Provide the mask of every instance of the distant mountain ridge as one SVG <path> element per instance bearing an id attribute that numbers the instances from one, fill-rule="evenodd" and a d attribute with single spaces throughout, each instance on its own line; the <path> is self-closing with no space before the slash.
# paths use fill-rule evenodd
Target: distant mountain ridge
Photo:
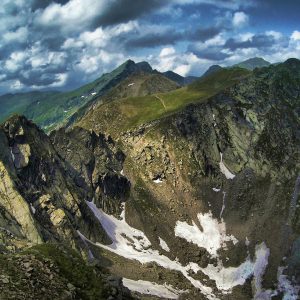
<path id="1" fill-rule="evenodd" d="M 177 83 L 182 86 L 187 85 L 198 79 L 198 77 L 194 76 L 190 76 L 184 77 L 172 71 L 165 71 L 167 72 L 163 72 L 162 74 L 171 80 L 176 82 Z"/>
<path id="2" fill-rule="evenodd" d="M 233 67 L 237 67 L 244 68 L 250 70 L 254 70 L 255 68 L 259 68 L 266 67 L 270 65 L 271 65 L 271 63 L 267 61 L 262 58 L 258 57 L 254 57 L 241 62 L 232 66 Z"/>
<path id="3" fill-rule="evenodd" d="M 86 109 L 123 81 L 132 75 L 141 73 L 150 76 L 156 74 L 160 76 L 161 83 L 158 83 L 158 77 L 155 79 L 159 87 L 155 88 L 154 81 L 154 76 L 150 81 L 145 79 L 147 84 L 140 86 L 138 91 L 134 87 L 130 90 L 136 90 L 135 93 L 129 92 L 128 96 L 140 96 L 160 92 L 169 91 L 172 86 L 175 90 L 178 86 L 186 86 L 196 81 L 199 77 L 191 76 L 184 77 L 172 71 L 162 72 L 154 70 L 148 62 L 144 61 L 136 63 L 129 59 L 110 73 L 106 73 L 101 76 L 92 82 L 72 91 L 66 92 L 33 92 L 14 95 L 9 94 L 0 96 L 0 101 L 1 105 L 0 112 L 0 122 L 2 122 L 14 113 L 22 114 L 36 123 L 48 132 L 65 124 L 71 120 L 71 124 L 77 118 L 78 112 L 81 116 Z M 233 66 L 251 70 L 257 67 L 268 66 L 270 63 L 261 58 L 256 57 L 247 60 Z M 202 78 L 210 75 L 221 70 L 222 66 L 212 65 L 204 74 Z M 163 77 L 175 83 L 174 85 L 164 80 Z"/>
<path id="4" fill-rule="evenodd" d="M 190 83 L 195 78 L 189 77 L 185 78 L 173 72 L 172 73 L 176 80 L 172 80 L 169 76 L 152 69 L 149 63 L 144 61 L 136 63 L 129 59 L 110 73 L 106 73 L 101 76 L 92 82 L 72 91 L 66 92 L 31 92 L 14 95 L 8 94 L 0 96 L 1 109 L 0 110 L 0 122 L 2 122 L 14 113 L 24 114 L 28 118 L 32 120 L 47 131 L 50 131 L 65 123 L 69 118 L 73 119 L 79 110 L 84 109 L 100 97 L 101 97 L 125 79 L 132 75 L 141 73 L 150 75 L 157 74 L 166 78 L 174 82 L 173 88 L 177 88 L 176 84 L 183 85 Z M 170 83 L 165 83 L 169 86 L 168 91 L 171 86 Z M 160 88 L 158 91 L 162 91 Z"/>
<path id="5" fill-rule="evenodd" d="M 219 65 L 213 65 L 209 67 L 205 73 L 201 76 L 202 78 L 210 75 L 221 70 L 222 69 L 224 69 Z"/>

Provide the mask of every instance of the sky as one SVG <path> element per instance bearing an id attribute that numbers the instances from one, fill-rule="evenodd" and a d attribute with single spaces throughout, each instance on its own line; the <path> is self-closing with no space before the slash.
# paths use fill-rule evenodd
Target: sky
<path id="1" fill-rule="evenodd" d="M 148 61 L 156 70 L 163 71 L 172 70 L 183 76 L 191 75 L 200 76 L 209 66 L 216 64 L 227 66 L 255 56 L 261 57 L 273 63 L 283 61 L 291 57 L 300 58 L 300 1 L 295 0 L 125 0 L 2 0 L 0 8 L 0 94 L 21 92 L 31 90 L 68 90 L 76 88 L 97 78 L 105 72 L 109 72 L 128 59 L 136 61 Z"/>

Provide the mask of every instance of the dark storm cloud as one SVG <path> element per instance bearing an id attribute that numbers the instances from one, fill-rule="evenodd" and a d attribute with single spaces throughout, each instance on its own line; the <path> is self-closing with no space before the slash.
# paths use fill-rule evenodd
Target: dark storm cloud
<path id="1" fill-rule="evenodd" d="M 125 46 L 127 49 L 136 48 L 150 48 L 165 45 L 172 45 L 174 44 L 182 38 L 182 34 L 181 33 L 177 33 L 171 30 L 170 30 L 163 32 L 151 33 L 143 35 L 141 35 L 138 37 L 134 38 L 130 38 L 130 39 L 126 41 Z"/>
<path id="2" fill-rule="evenodd" d="M 117 24 L 128 21 L 133 20 L 147 13 L 147 14 L 159 8 L 168 4 L 171 0 L 135 0 L 133 4 L 132 0 L 122 0 L 118 1 L 111 1 L 107 7 L 95 21 L 93 24 L 96 28 L 101 25 L 104 26 Z"/>
<path id="3" fill-rule="evenodd" d="M 214 37 L 219 34 L 222 30 L 222 28 L 218 27 L 210 27 L 206 28 L 200 28 L 196 30 L 191 32 L 187 32 L 185 36 L 190 40 L 200 41 L 203 42 Z"/>
<path id="4" fill-rule="evenodd" d="M 140 32 L 134 37 L 126 40 L 126 37 L 123 37 L 123 42 L 125 39 L 125 46 L 127 49 L 136 48 L 151 48 L 166 45 L 173 45 L 179 41 L 199 41 L 204 42 L 214 37 L 219 34 L 222 30 L 222 28 L 216 27 L 210 27 L 208 28 L 201 28 L 183 31 L 177 31 L 173 29 L 169 29 L 164 31 L 147 33 Z"/>
<path id="5" fill-rule="evenodd" d="M 213 61 L 220 61 L 225 59 L 229 57 L 230 55 L 226 53 L 222 52 L 222 47 L 215 46 L 202 49 L 198 49 L 192 45 L 187 49 L 190 51 L 195 54 L 198 58 L 205 59 Z"/>
<path id="6" fill-rule="evenodd" d="M 31 6 L 33 11 L 39 9 L 43 9 L 50 5 L 52 3 L 57 3 L 62 5 L 66 4 L 69 0 L 33 0 L 32 2 L 32 6 Z"/>
<path id="7" fill-rule="evenodd" d="M 249 39 L 245 41 L 240 41 L 236 40 L 233 38 L 228 39 L 223 47 L 228 49 L 233 50 L 245 48 L 267 48 L 273 46 L 276 42 L 275 38 L 274 37 L 270 35 L 260 34 L 261 35 L 256 35 Z"/>

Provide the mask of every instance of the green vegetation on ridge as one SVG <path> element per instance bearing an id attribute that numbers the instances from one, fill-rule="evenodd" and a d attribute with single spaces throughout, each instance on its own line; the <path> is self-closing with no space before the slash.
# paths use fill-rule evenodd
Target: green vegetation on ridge
<path id="1" fill-rule="evenodd" d="M 120 99 L 107 103 L 102 104 L 90 111 L 76 124 L 85 128 L 98 130 L 99 129 L 104 130 L 108 129 L 113 132 L 117 132 L 121 128 L 125 130 L 144 123 L 155 120 L 175 112 L 181 109 L 187 105 L 193 103 L 203 102 L 219 92 L 231 86 L 251 73 L 245 69 L 237 68 L 223 69 L 204 78 L 197 80 L 188 86 L 165 93 L 161 93 L 157 94 L 140 97 L 131 97 Z"/>

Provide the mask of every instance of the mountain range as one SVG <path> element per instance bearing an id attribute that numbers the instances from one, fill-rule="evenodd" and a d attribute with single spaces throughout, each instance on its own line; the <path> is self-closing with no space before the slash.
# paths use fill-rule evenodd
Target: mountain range
<path id="1" fill-rule="evenodd" d="M 171 71 L 162 73 L 155 70 L 146 62 L 136 63 L 129 60 L 113 71 L 74 91 L 68 92 L 35 92 L 1 96 L 0 155 L 0 299 L 197 299 L 244 300 L 299 299 L 300 285 L 300 105 L 300 61 L 292 58 L 278 64 L 271 64 L 258 57 L 227 68 L 213 65 L 202 77 L 183 77 Z"/>
<path id="2" fill-rule="evenodd" d="M 69 119 L 73 120 L 80 111 L 84 110 L 92 104 L 97 98 L 106 94 L 110 89 L 114 87 L 124 79 L 131 75 L 138 74 L 149 75 L 159 75 L 164 77 L 164 82 L 166 77 L 180 87 L 188 85 L 199 78 L 192 76 L 184 77 L 172 71 L 161 73 L 154 69 L 146 62 L 135 63 L 130 59 L 110 73 L 104 74 L 94 81 L 75 90 L 67 92 L 39 92 L 35 92 L 11 94 L 7 94 L 0 96 L 0 101 L 1 105 L 0 112 L 0 122 L 3 121 L 14 113 L 22 114 L 31 119 L 45 130 L 49 132 L 54 129 L 65 124 Z M 262 66 L 265 61 L 261 58 L 254 58 L 234 66 L 252 70 L 256 67 Z M 168 87 L 164 90 L 163 84 L 157 92 L 161 92 L 168 91 Z M 150 91 L 140 91 L 141 95 L 147 93 L 154 93 Z M 212 71 L 212 67 L 203 75 L 204 77 Z M 139 88 L 142 90 L 144 87 L 143 85 Z M 149 78 L 148 85 L 151 80 Z"/>

